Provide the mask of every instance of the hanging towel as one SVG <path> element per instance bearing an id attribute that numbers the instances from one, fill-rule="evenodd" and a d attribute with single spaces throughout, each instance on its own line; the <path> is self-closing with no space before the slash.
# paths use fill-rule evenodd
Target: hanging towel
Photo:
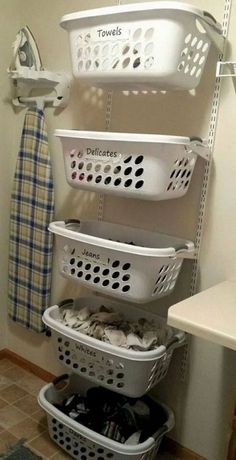
<path id="1" fill-rule="evenodd" d="M 11 199 L 10 228 L 9 277 L 9 307 L 8 311 L 10 318 L 24 326 L 38 332 L 44 331 L 45 327 L 42 321 L 42 315 L 49 303 L 52 263 L 52 237 L 48 230 L 49 223 L 53 220 L 54 204 L 54 193 L 51 164 L 48 146 L 48 140 L 43 110 L 32 108 L 27 111 L 25 118 L 20 147 L 17 162 Z"/>

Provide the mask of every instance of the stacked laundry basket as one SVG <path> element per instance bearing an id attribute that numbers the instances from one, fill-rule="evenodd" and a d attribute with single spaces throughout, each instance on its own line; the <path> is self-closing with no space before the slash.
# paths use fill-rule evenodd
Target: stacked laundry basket
<path id="1" fill-rule="evenodd" d="M 195 258 L 194 243 L 181 238 L 108 222 L 74 220 L 50 223 L 50 231 L 55 234 L 58 264 L 61 275 L 108 297 L 94 296 L 87 298 L 67 299 L 45 311 L 43 320 L 51 331 L 57 358 L 69 372 L 43 388 L 39 395 L 39 404 L 47 412 L 50 437 L 75 459 L 154 460 L 163 436 L 174 427 L 173 411 L 145 394 L 165 377 L 175 348 L 185 343 L 185 334 L 167 326 L 165 320 L 137 306 L 158 299 L 171 293 L 175 287 L 184 259 Z M 220 43 L 221 28 L 210 14 L 178 2 L 152 2 L 109 7 L 66 15 L 60 24 L 69 31 L 74 76 L 83 82 L 100 87 L 133 91 L 184 90 L 195 88 L 199 83 L 211 44 Z M 209 151 L 206 143 L 198 138 L 157 135 L 101 132 L 59 129 L 55 134 L 62 142 L 66 179 L 72 188 L 154 201 L 178 198 L 187 193 L 198 156 L 209 159 Z M 153 423 L 152 429 L 145 438 L 136 433 L 120 442 L 110 435 L 96 430 L 59 409 L 64 401 L 79 395 L 83 404 L 92 388 L 100 386 L 115 398 L 122 398 L 123 407 L 134 403 L 151 405 L 155 413 L 162 416 L 158 426 Z M 114 315 L 121 322 L 140 332 L 141 325 L 149 325 L 149 330 L 139 334 L 144 338 L 156 336 L 149 348 L 142 349 L 141 338 L 131 334 L 136 345 L 128 347 L 126 342 L 109 341 L 107 332 L 114 331 L 116 323 L 104 328 L 100 323 L 94 334 L 88 326 L 91 316 L 98 318 L 101 313 Z M 131 337 L 123 332 L 122 338 Z"/>

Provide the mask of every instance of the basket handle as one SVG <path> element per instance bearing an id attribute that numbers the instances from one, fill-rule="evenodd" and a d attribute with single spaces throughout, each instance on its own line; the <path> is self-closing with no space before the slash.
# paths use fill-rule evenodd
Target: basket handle
<path id="1" fill-rule="evenodd" d="M 184 251 L 189 249 L 188 245 L 178 244 L 180 245 L 176 245 L 175 248 L 176 252 Z"/>
<path id="2" fill-rule="evenodd" d="M 183 333 L 179 332 L 181 333 L 177 334 L 167 342 L 166 346 L 166 350 L 170 351 L 171 348 L 175 348 L 183 342 L 185 341 L 185 335 L 184 331 Z"/>
<path id="3" fill-rule="evenodd" d="M 57 385 L 61 382 L 66 382 L 64 383 L 68 384 L 69 376 L 69 374 L 63 374 L 55 378 L 52 382 L 52 383 L 56 390 L 58 390 Z M 61 389 L 60 387 L 59 390 Z M 63 387 L 64 389 L 64 386 Z"/>
<path id="4" fill-rule="evenodd" d="M 58 303 L 58 305 L 59 309 L 72 304 L 74 303 L 74 299 L 70 298 L 66 298 L 68 299 L 65 299 Z"/>
<path id="5" fill-rule="evenodd" d="M 165 424 L 162 426 L 161 426 L 159 430 L 152 435 L 152 437 L 156 440 L 157 440 L 161 437 L 162 437 L 169 431 L 169 427 Z"/>
<path id="6" fill-rule="evenodd" d="M 212 15 L 208 12 L 207 11 L 203 11 L 203 13 L 204 17 L 210 18 L 209 19 L 213 22 L 215 23 L 213 24 L 217 24 L 217 22 L 213 15 Z"/>
<path id="7" fill-rule="evenodd" d="M 200 23 L 211 40 L 216 48 L 220 50 L 222 52 L 224 48 L 224 44 L 225 38 L 223 34 L 222 26 L 218 23 L 212 15 L 205 11 L 203 11 L 202 16 L 197 19 Z"/>
<path id="8" fill-rule="evenodd" d="M 217 33 L 221 35 L 223 34 L 221 25 L 216 20 L 209 12 L 205 11 L 203 11 L 203 20 L 217 32 Z M 203 27 L 205 26 L 202 23 Z"/>
<path id="9" fill-rule="evenodd" d="M 66 226 L 71 226 L 69 225 L 75 224 L 80 225 L 80 220 L 76 219 L 65 219 L 65 221 L 64 221 Z"/>
<path id="10" fill-rule="evenodd" d="M 196 256 L 194 247 L 191 247 L 187 244 L 180 243 L 175 246 L 175 249 L 176 257 L 183 258 L 185 258 L 194 259 Z"/>

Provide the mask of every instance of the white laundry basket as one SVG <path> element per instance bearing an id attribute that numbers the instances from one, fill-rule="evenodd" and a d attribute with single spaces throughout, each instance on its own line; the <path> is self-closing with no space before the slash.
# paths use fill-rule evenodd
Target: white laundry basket
<path id="1" fill-rule="evenodd" d="M 107 222 L 87 221 L 82 222 L 70 220 L 66 222 L 55 222 L 50 224 L 49 230 L 55 234 L 58 245 L 58 257 L 60 273 L 65 277 L 73 279 L 95 290 L 111 296 L 118 297 L 138 303 L 144 303 L 167 295 L 174 289 L 184 258 L 194 258 L 194 244 L 190 241 L 162 234 Z"/>
<path id="2" fill-rule="evenodd" d="M 211 43 L 215 41 L 218 46 L 223 47 L 222 28 L 209 13 L 200 10 L 190 5 L 178 2 L 161 1 L 108 7 L 68 14 L 62 18 L 61 25 L 69 31 L 70 43 L 74 76 L 94 86 L 131 90 L 140 89 L 180 89 L 185 90 L 195 88 L 200 80 L 208 54 Z"/>
<path id="3" fill-rule="evenodd" d="M 167 433 L 174 427 L 174 415 L 170 408 L 159 402 L 155 402 L 157 411 L 159 410 L 164 411 L 166 417 L 166 421 L 152 437 L 148 438 L 145 442 L 135 445 L 121 444 L 95 432 L 76 422 L 56 408 L 53 404 L 61 403 L 64 399 L 74 393 L 85 395 L 88 389 L 93 385 L 87 383 L 87 381 L 74 375 L 70 376 L 69 383 L 64 389 L 58 390 L 57 385 L 63 379 L 69 376 L 64 375 L 54 381 L 54 382 L 43 387 L 40 392 L 38 398 L 39 405 L 47 414 L 49 433 L 52 440 L 56 443 L 72 457 L 78 460 L 90 460 L 91 457 L 95 460 L 106 460 L 110 459 L 117 460 L 154 460 L 163 437 Z"/>
<path id="4" fill-rule="evenodd" d="M 168 370 L 174 349 L 182 345 L 185 341 L 185 334 L 166 325 L 166 320 L 156 315 L 151 314 L 131 305 L 127 308 L 119 303 L 111 301 L 101 297 L 92 297 L 90 298 L 79 298 L 75 300 L 69 299 L 47 309 L 44 314 L 43 321 L 51 331 L 57 358 L 72 371 L 111 390 L 132 397 L 139 397 L 143 395 L 164 378 Z M 153 323 L 153 328 L 159 330 L 164 342 L 154 350 L 146 351 L 139 351 L 129 350 L 103 342 L 64 325 L 60 319 L 60 311 L 64 308 L 71 308 L 78 311 L 86 306 L 92 311 L 97 312 L 101 306 L 110 307 L 115 311 L 124 315 L 124 319 L 136 323 L 140 318 L 144 318 Z"/>
<path id="5" fill-rule="evenodd" d="M 55 135 L 60 138 L 62 143 L 66 176 L 67 182 L 73 187 L 88 190 L 141 199 L 158 200 L 177 198 L 182 196 L 187 192 L 198 155 L 208 158 L 209 152 L 206 143 L 199 139 L 191 139 L 187 137 L 122 133 L 98 132 L 71 130 L 56 130 Z"/>

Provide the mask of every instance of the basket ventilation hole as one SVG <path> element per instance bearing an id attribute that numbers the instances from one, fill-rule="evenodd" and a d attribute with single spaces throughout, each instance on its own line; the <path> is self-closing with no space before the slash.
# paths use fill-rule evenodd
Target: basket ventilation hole
<path id="1" fill-rule="evenodd" d="M 120 265 L 120 261 L 116 260 L 112 263 L 112 267 L 115 268 L 119 266 Z"/>
<path id="2" fill-rule="evenodd" d="M 132 156 L 128 156 L 124 161 L 124 163 L 128 163 L 132 160 Z"/>
<path id="3" fill-rule="evenodd" d="M 153 36 L 154 32 L 154 28 L 151 28 L 147 29 L 144 36 L 145 40 L 150 40 Z"/>
<path id="4" fill-rule="evenodd" d="M 187 45 L 190 41 L 192 37 L 192 35 L 190 32 L 187 36 L 186 34 L 185 40 L 184 40 Z"/>
<path id="5" fill-rule="evenodd" d="M 116 166 L 113 171 L 114 174 L 118 174 L 121 170 L 121 166 Z"/>
<path id="6" fill-rule="evenodd" d="M 144 158 L 143 155 L 138 156 L 135 160 L 135 164 L 141 164 L 142 163 Z"/>
<path id="7" fill-rule="evenodd" d="M 132 179 L 127 179 L 129 180 L 125 181 L 124 186 L 127 188 L 131 186 L 133 182 Z"/>
<path id="8" fill-rule="evenodd" d="M 114 185 L 116 186 L 120 185 L 122 181 L 122 179 L 121 178 L 117 178 L 116 180 L 115 178 Z"/>
<path id="9" fill-rule="evenodd" d="M 129 45 L 125 45 L 123 48 L 122 53 L 124 55 L 128 53 L 130 49 L 130 46 Z"/>
<path id="10" fill-rule="evenodd" d="M 153 42 L 149 42 L 145 47 L 144 53 L 146 54 L 144 55 L 150 55 L 152 52 L 154 48 L 154 44 Z"/>
<path id="11" fill-rule="evenodd" d="M 140 66 L 141 62 L 141 61 L 140 57 L 139 57 L 135 59 L 133 63 L 133 68 L 136 68 Z"/>
<path id="12" fill-rule="evenodd" d="M 144 183 L 144 182 L 145 181 L 141 180 L 139 181 L 135 184 L 135 188 L 138 189 L 143 187 Z"/>
<path id="13" fill-rule="evenodd" d="M 124 59 L 122 63 L 122 67 L 125 68 L 127 68 L 129 66 L 130 62 L 130 58 L 128 57 Z"/>
<path id="14" fill-rule="evenodd" d="M 98 175 L 95 180 L 96 183 L 100 183 L 102 179 L 102 176 L 100 175 Z"/>
<path id="15" fill-rule="evenodd" d="M 133 34 L 133 39 L 135 40 L 140 39 L 140 38 L 142 34 L 142 30 L 143 29 L 139 28 L 135 30 Z"/>

